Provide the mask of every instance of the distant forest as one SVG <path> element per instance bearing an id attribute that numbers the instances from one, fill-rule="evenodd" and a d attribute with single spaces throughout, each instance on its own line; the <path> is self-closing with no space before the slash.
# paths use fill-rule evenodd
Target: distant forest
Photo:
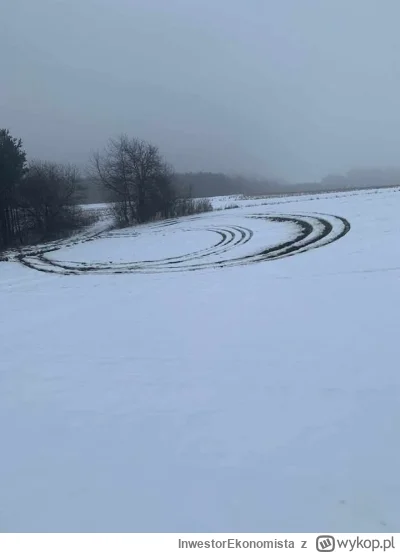
<path id="1" fill-rule="evenodd" d="M 177 173 L 174 177 L 177 188 L 190 192 L 192 197 L 198 198 L 241 194 L 247 196 L 270 195 L 307 192 L 318 192 L 364 188 L 400 186 L 400 169 L 389 169 L 353 169 L 345 175 L 329 175 L 318 182 L 308 182 L 289 184 L 282 181 L 252 178 L 241 176 L 233 176 L 221 173 L 203 172 Z M 87 191 L 86 203 L 100 203 L 105 201 L 104 190 L 100 188 L 89 179 L 85 179 L 83 184 Z"/>
<path id="2" fill-rule="evenodd" d="M 320 182 L 308 183 L 300 183 L 295 185 L 285 186 L 284 188 L 292 192 L 298 192 L 305 191 L 313 192 L 356 189 L 388 187 L 400 186 L 400 168 L 369 168 L 365 169 L 361 168 L 351 170 L 344 175 L 333 174 L 325 177 Z"/>
<path id="3" fill-rule="evenodd" d="M 272 194 L 279 190 L 280 184 L 275 182 L 261 179 L 253 179 L 240 176 L 231 176 L 221 173 L 203 172 L 175 173 L 174 178 L 176 188 L 184 193 L 196 198 L 243 194 L 251 196 L 258 195 Z M 87 190 L 87 196 L 86 201 L 89 203 L 100 203 L 105 201 L 104 189 L 101 188 L 89 178 L 84 180 L 84 185 Z"/>

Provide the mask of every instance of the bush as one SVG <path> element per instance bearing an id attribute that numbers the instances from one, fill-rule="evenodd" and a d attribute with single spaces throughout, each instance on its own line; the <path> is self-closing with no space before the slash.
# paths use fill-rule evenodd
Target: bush
<path id="1" fill-rule="evenodd" d="M 30 215 L 24 212 L 21 218 L 23 222 L 22 230 L 24 238 L 24 244 L 32 244 L 41 243 L 66 237 L 92 224 L 96 223 L 99 219 L 99 215 L 95 212 L 89 210 L 85 210 L 78 206 L 66 206 L 57 214 L 57 223 L 53 228 L 48 228 L 45 232 Z"/>
<path id="2" fill-rule="evenodd" d="M 114 222 L 114 226 L 117 228 L 124 228 L 132 225 L 131 217 L 127 216 L 127 206 L 125 202 L 121 201 L 118 201 L 111 204 L 108 210 L 109 215 L 111 216 Z"/>
<path id="3" fill-rule="evenodd" d="M 150 220 L 161 220 L 167 218 L 175 218 L 193 215 L 213 211 L 213 207 L 211 201 L 208 199 L 178 198 L 180 199 L 175 200 L 170 208 L 167 216 L 161 211 L 157 212 Z M 115 228 L 125 228 L 132 225 L 132 221 L 131 217 L 127 216 L 127 204 L 123 201 L 111 203 L 107 214 L 113 219 Z"/>
<path id="4" fill-rule="evenodd" d="M 95 223 L 99 220 L 99 216 L 97 213 L 82 209 L 80 206 L 66 206 L 59 214 L 57 218 L 57 224 L 52 233 L 53 237 L 59 237 L 67 235 L 72 232 L 80 230 L 83 228 Z"/>
<path id="5" fill-rule="evenodd" d="M 195 201 L 195 205 L 196 213 L 201 213 L 213 211 L 213 206 L 211 200 L 207 198 L 202 198 L 204 199 L 199 199 Z"/>
<path id="6" fill-rule="evenodd" d="M 174 217 L 179 217 L 186 216 L 213 211 L 213 207 L 211 202 L 208 198 L 200 199 L 186 198 L 182 198 L 175 201 L 173 211 Z"/>

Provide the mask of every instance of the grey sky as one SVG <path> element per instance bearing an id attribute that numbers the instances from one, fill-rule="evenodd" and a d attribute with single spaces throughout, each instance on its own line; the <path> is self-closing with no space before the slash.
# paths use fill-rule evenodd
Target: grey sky
<path id="1" fill-rule="evenodd" d="M 274 175 L 291 180 L 317 179 L 329 172 L 343 172 L 354 166 L 400 165 L 400 0 L 0 0 L 0 127 L 8 127 L 14 135 L 21 136 L 31 157 L 85 163 L 91 150 L 102 147 L 109 137 L 124 132 L 155 142 L 178 170 L 209 170 Z"/>

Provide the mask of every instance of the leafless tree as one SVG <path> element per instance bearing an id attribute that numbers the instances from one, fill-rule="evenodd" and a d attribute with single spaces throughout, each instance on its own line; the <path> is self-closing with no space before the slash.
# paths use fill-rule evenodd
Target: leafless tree
<path id="1" fill-rule="evenodd" d="M 157 147 L 147 142 L 135 138 L 131 139 L 122 134 L 119 138 L 110 140 L 104 151 L 93 154 L 92 163 L 95 175 L 100 182 L 110 193 L 110 199 L 118 204 L 118 208 L 122 222 L 126 225 L 145 222 L 159 215 L 167 217 L 174 200 L 173 179 L 173 170 L 164 160 Z"/>
<path id="2" fill-rule="evenodd" d="M 35 161 L 30 164 L 26 173 L 19 186 L 18 195 L 19 207 L 30 220 L 33 227 L 43 235 L 47 235 L 61 231 L 76 224 L 76 220 L 79 212 L 77 205 L 81 199 L 80 174 L 75 166 L 39 161 Z"/>

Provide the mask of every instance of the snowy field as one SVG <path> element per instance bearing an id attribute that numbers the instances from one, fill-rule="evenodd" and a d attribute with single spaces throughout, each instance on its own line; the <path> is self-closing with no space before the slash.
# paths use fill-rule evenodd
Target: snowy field
<path id="1" fill-rule="evenodd" d="M 215 199 L 216 208 L 237 202 L 240 208 L 111 232 L 106 218 L 79 237 L 9 255 L 9 262 L 0 262 L 0 438 L 0 532 L 400 532 L 400 189 L 254 200 Z"/>

